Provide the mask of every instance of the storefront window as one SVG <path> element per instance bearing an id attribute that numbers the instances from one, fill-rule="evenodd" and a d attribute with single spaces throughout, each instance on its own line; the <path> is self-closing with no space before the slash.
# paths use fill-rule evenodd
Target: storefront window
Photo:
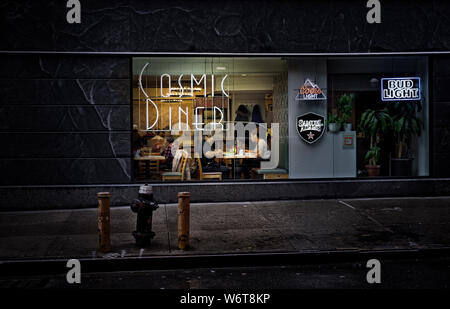
<path id="1" fill-rule="evenodd" d="M 428 148 L 428 92 L 427 61 L 426 57 L 380 57 L 378 58 L 362 58 L 328 59 L 327 63 L 329 96 L 327 113 L 332 117 L 336 117 L 337 125 L 344 131 L 335 134 L 342 135 L 342 141 L 345 148 L 349 142 L 355 143 L 356 165 L 357 176 L 429 176 Z M 355 131 L 356 139 L 349 141 L 345 140 L 352 135 L 351 131 Z"/>
<path id="2" fill-rule="evenodd" d="M 273 179 L 333 178 L 341 177 L 428 176 L 428 99 L 427 59 L 423 57 L 352 57 L 289 58 L 195 57 L 141 57 L 133 59 L 133 151 L 135 180 L 162 181 Z"/>
<path id="3" fill-rule="evenodd" d="M 278 177 L 288 177 L 286 148 L 287 124 L 272 126 L 274 122 L 286 117 L 287 97 L 287 61 L 279 58 L 158 58 L 134 58 L 133 63 L 134 78 L 133 85 L 133 146 L 136 179 L 173 180 L 207 180 L 248 179 Z M 280 143 L 284 143 L 283 156 L 280 161 Z M 284 134 L 284 139 L 280 140 L 280 133 Z M 277 134 L 276 138 L 272 138 L 273 133 Z"/>

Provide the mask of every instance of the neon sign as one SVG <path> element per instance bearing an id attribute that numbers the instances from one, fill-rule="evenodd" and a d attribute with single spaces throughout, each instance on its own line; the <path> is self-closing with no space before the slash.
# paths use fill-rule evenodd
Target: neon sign
<path id="1" fill-rule="evenodd" d="M 190 87 L 183 86 L 182 83 L 183 73 L 178 78 L 178 87 L 172 87 L 172 79 L 170 74 L 165 73 L 160 76 L 160 88 L 161 102 L 169 103 L 174 102 L 179 102 L 183 101 L 175 97 L 181 98 L 184 96 L 188 96 L 193 97 L 195 92 L 203 90 L 205 98 L 207 95 L 207 77 L 204 73 L 198 81 L 194 74 L 190 74 Z M 141 70 L 138 81 L 139 89 L 144 96 L 145 104 L 145 111 L 146 117 L 145 126 L 145 130 L 148 131 L 152 130 L 157 123 L 160 117 L 159 109 L 157 105 L 148 94 L 144 88 L 142 82 L 142 77 L 149 63 L 146 63 Z M 189 109 L 178 106 L 178 123 L 174 123 L 177 129 L 182 129 L 184 125 L 186 131 L 190 130 L 188 123 L 189 115 Z M 212 106 L 213 111 L 214 111 L 211 125 L 214 130 L 219 128 L 223 130 L 224 110 L 216 106 Z M 200 106 L 194 109 L 194 121 L 192 124 L 196 130 L 203 131 L 205 123 L 203 122 L 200 111 L 206 107 Z M 172 107 L 168 105 L 168 111 L 169 115 L 168 120 L 168 131 L 173 130 L 172 117 Z M 229 94 L 224 90 L 224 83 L 228 76 L 226 74 L 222 79 L 220 84 L 223 96 L 228 98 Z M 211 89 L 215 90 L 214 83 L 214 75 L 211 75 Z M 168 91 L 164 94 L 164 80 L 168 80 L 167 87 Z M 151 110 L 154 110 L 154 120 L 151 124 L 150 118 Z M 210 96 L 214 97 L 214 91 L 212 91 Z M 203 82 L 203 88 L 197 87 L 201 85 Z M 216 115 L 220 116 L 216 120 Z M 164 130 L 156 130 L 159 131 L 166 131 Z"/>
<path id="2" fill-rule="evenodd" d="M 318 85 L 313 83 L 310 79 L 306 79 L 305 83 L 302 86 L 299 90 L 299 91 L 295 99 L 296 100 L 326 100 L 326 97 L 322 90 L 318 86 Z"/>
<path id="3" fill-rule="evenodd" d="M 190 74 L 190 87 L 182 87 L 182 79 L 184 74 L 179 75 L 178 79 L 178 83 L 179 87 L 172 87 L 172 80 L 170 74 L 165 73 L 160 76 L 160 91 L 161 97 L 169 97 L 173 95 L 178 95 L 179 97 L 186 96 L 193 96 L 195 91 L 200 91 L 203 89 L 195 86 L 201 86 L 202 82 L 203 84 L 204 95 L 206 98 L 207 92 L 207 78 L 204 73 L 198 81 L 194 74 Z M 221 84 L 221 89 L 222 93 L 225 97 L 229 97 L 229 95 L 224 89 L 224 83 L 228 76 L 229 75 L 225 75 L 222 79 Z M 164 93 L 163 88 L 165 78 L 168 82 L 167 85 L 168 90 L 167 93 Z M 211 89 L 215 89 L 214 84 L 214 75 L 211 75 Z M 214 97 L 214 91 L 212 91 L 212 97 Z M 145 65 L 143 69 L 145 69 Z M 176 90 L 176 92 L 173 91 Z"/>
<path id="4" fill-rule="evenodd" d="M 421 86 L 420 77 L 408 77 L 404 78 L 381 78 L 381 100 L 384 101 L 415 100 L 421 100 Z"/>

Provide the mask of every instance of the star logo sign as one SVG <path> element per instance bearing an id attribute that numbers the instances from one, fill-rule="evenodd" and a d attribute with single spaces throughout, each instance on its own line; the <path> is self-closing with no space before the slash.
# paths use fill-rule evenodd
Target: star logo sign
<path id="1" fill-rule="evenodd" d="M 324 130 L 325 117 L 321 115 L 311 112 L 297 116 L 296 122 L 296 128 L 299 135 L 302 141 L 310 145 L 318 141 L 322 137 Z"/>

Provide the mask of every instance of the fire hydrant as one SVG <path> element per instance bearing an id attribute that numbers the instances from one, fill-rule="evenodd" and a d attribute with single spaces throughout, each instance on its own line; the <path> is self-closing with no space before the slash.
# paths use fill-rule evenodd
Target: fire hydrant
<path id="1" fill-rule="evenodd" d="M 136 245 L 141 247 L 145 247 L 150 246 L 152 238 L 156 235 L 152 230 L 152 219 L 153 211 L 159 208 L 158 203 L 154 201 L 153 196 L 152 187 L 146 184 L 140 187 L 138 199 L 135 199 L 131 204 L 131 210 L 137 214 L 136 231 L 133 231 L 132 234 L 136 241 Z"/>

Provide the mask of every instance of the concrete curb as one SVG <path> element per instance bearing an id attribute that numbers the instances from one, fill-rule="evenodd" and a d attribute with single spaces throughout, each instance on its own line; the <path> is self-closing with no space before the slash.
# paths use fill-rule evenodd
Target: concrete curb
<path id="1" fill-rule="evenodd" d="M 155 199 L 160 203 L 177 203 L 177 192 L 191 192 L 191 202 L 230 202 L 280 200 L 353 198 L 370 197 L 395 197 L 450 196 L 450 178 L 434 178 L 420 177 L 416 178 L 329 179 L 297 180 L 296 179 L 272 181 L 198 182 L 194 181 L 181 183 L 174 182 L 160 183 L 152 183 Z M 37 186 L 0 186 L 0 195 L 3 197 L 0 202 L 0 211 L 15 210 L 70 209 L 79 208 L 97 207 L 96 192 L 111 192 L 111 206 L 118 206 L 127 205 L 138 195 L 138 187 L 143 184 L 130 184 L 69 185 Z"/>
<path id="2" fill-rule="evenodd" d="M 80 257 L 81 271 L 85 273 L 102 272 L 133 271 L 178 269 L 203 268 L 246 267 L 258 266 L 289 265 L 347 262 L 364 262 L 374 258 L 381 260 L 429 258 L 444 257 L 450 257 L 450 247 L 442 248 L 424 249 L 373 250 L 314 251 L 302 252 L 222 254 L 198 255 L 129 257 L 109 259 L 105 258 L 86 259 Z M 0 277 L 15 276 L 60 275 L 67 273 L 66 259 L 50 259 L 46 260 L 8 260 L 0 261 Z"/>

